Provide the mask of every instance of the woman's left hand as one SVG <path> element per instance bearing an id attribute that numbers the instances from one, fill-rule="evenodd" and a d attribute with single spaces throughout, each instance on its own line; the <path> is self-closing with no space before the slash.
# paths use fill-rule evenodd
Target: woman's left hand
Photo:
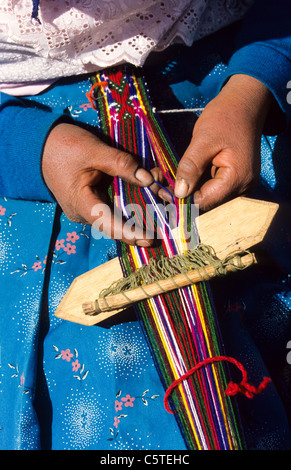
<path id="1" fill-rule="evenodd" d="M 198 205 L 201 210 L 208 210 L 232 198 L 246 193 L 251 189 L 258 179 L 260 174 L 260 150 L 261 136 L 268 111 L 272 102 L 272 95 L 265 85 L 258 80 L 246 75 L 233 75 L 218 95 L 205 108 L 195 124 L 192 139 L 178 166 L 175 190 L 175 196 L 182 198 L 194 193 L 194 203 Z M 210 178 L 201 183 L 202 178 L 210 166 Z"/>

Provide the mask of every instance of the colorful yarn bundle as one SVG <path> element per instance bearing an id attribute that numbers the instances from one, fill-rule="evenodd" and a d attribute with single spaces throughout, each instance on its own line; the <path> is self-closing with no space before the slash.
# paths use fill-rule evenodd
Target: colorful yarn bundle
<path id="1" fill-rule="evenodd" d="M 177 384 L 167 397 L 189 450 L 223 450 L 242 449 L 244 445 L 235 408 L 229 396 L 225 394 L 228 384 L 228 374 L 227 363 L 217 359 L 224 354 L 220 342 L 220 334 L 207 283 L 200 283 L 192 286 L 175 290 L 137 304 L 137 311 L 147 337 L 162 382 L 166 391 L 176 380 Z M 132 74 L 132 70 L 122 68 L 111 72 L 105 71 L 91 78 L 92 87 L 88 97 L 99 114 L 102 131 L 112 143 L 136 155 L 143 167 L 149 169 L 158 166 L 162 169 L 168 184 L 173 187 L 178 161 L 165 133 L 152 109 L 145 83 L 143 78 Z M 189 215 L 191 211 L 191 200 L 175 200 L 177 229 L 173 229 L 166 211 L 162 211 L 162 206 L 150 189 L 134 187 L 116 177 L 113 182 L 111 198 L 122 211 L 125 218 L 130 219 L 133 211 L 127 208 L 137 206 L 142 209 L 135 216 L 141 226 L 151 223 L 150 229 L 160 233 L 160 243 L 153 248 L 130 246 L 123 243 L 118 244 L 121 265 L 125 276 L 130 274 L 153 258 L 158 260 L 163 254 L 170 258 L 194 246 L 198 241 L 195 224 Z M 194 368 L 196 373 L 179 382 L 179 378 Z M 198 367 L 204 360 L 206 366 Z"/>

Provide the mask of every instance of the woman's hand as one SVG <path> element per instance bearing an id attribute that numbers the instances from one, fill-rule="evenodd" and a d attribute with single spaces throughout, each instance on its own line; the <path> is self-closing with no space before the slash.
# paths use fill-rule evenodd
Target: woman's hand
<path id="1" fill-rule="evenodd" d="M 42 163 L 42 171 L 45 182 L 66 215 L 71 221 L 93 225 L 100 216 L 102 217 L 102 232 L 108 237 L 122 240 L 129 244 L 144 246 L 149 246 L 153 243 L 149 238 L 145 239 L 147 235 L 136 227 L 130 229 L 111 211 L 106 192 L 109 177 L 118 176 L 124 180 L 138 186 L 150 186 L 158 192 L 154 179 L 162 184 L 163 179 L 161 171 L 156 168 L 151 173 L 140 167 L 135 159 L 130 154 L 109 146 L 92 133 L 74 124 L 60 123 L 53 128 L 49 134 L 44 147 Z M 108 209 L 102 212 L 103 207 Z"/>
<path id="2" fill-rule="evenodd" d="M 199 205 L 201 210 L 208 210 L 236 196 L 244 194 L 250 190 L 259 177 L 260 171 L 260 146 L 262 133 L 267 114 L 273 99 L 271 94 L 264 84 L 256 79 L 246 75 L 233 75 L 218 95 L 205 108 L 195 125 L 191 142 L 181 160 L 178 167 L 175 189 L 175 196 L 182 198 L 194 193 L 194 203 Z M 210 178 L 201 183 L 201 179 L 210 167 Z"/>

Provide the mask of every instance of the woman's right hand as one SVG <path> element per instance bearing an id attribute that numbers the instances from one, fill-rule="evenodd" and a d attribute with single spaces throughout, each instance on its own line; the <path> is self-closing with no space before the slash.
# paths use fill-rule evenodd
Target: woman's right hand
<path id="1" fill-rule="evenodd" d="M 132 155 L 116 148 L 109 146 L 92 133 L 74 124 L 60 123 L 51 130 L 44 146 L 42 162 L 42 171 L 45 182 L 66 215 L 71 221 L 93 225 L 99 214 L 102 218 L 102 225 L 100 229 L 107 237 L 121 240 L 131 245 L 148 246 L 152 245 L 152 239 L 146 238 L 146 234 L 136 227 L 130 229 L 124 222 L 120 223 L 120 218 L 116 219 L 110 207 L 105 190 L 108 178 L 118 176 L 125 181 L 137 186 L 155 186 L 154 180 L 162 182 L 163 178 L 160 170 L 156 168 L 149 172 L 140 167 Z"/>

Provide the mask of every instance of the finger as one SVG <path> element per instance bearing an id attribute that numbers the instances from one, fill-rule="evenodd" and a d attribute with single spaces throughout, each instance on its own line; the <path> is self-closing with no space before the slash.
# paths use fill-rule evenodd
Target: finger
<path id="1" fill-rule="evenodd" d="M 95 156 L 93 163 L 98 170 L 113 177 L 117 176 L 129 183 L 139 186 L 148 186 L 152 184 L 154 180 L 153 175 L 148 171 L 141 167 L 136 159 L 130 154 L 126 152 L 109 146 L 102 142 L 98 146 L 98 152 Z"/>
<path id="2" fill-rule="evenodd" d="M 95 238 L 97 238 L 96 231 L 99 235 L 102 234 L 109 238 L 122 241 L 128 244 L 148 247 L 153 244 L 153 238 L 151 233 L 143 230 L 138 224 L 134 224 L 130 222 L 125 221 L 120 211 L 116 208 L 111 207 L 102 193 L 94 191 L 88 186 L 82 189 L 82 191 L 78 201 L 78 207 L 77 209 L 80 216 L 83 219 L 94 228 Z"/>
<path id="3" fill-rule="evenodd" d="M 200 138 L 193 137 L 191 142 L 184 154 L 178 166 L 176 177 L 175 190 L 175 196 L 179 198 L 184 198 L 192 194 L 198 183 L 212 159 L 219 150 L 210 142 Z"/>
<path id="4" fill-rule="evenodd" d="M 166 187 L 159 190 L 158 195 L 158 196 L 166 202 L 173 203 L 174 199 L 174 192 L 172 187 L 170 186 L 166 186 Z"/>
<path id="5" fill-rule="evenodd" d="M 209 210 L 226 201 L 230 199 L 233 195 L 238 194 L 244 192 L 241 190 L 240 192 L 238 181 L 234 172 L 232 168 L 228 167 L 223 167 L 219 168 L 215 168 L 214 173 L 214 178 L 207 181 L 202 185 L 200 189 L 194 192 L 194 203 L 198 205 L 201 210 L 205 211 Z"/>
<path id="6" fill-rule="evenodd" d="M 165 177 L 162 171 L 159 167 L 153 167 L 155 168 L 151 169 L 151 173 L 153 177 L 153 182 L 150 186 L 151 191 L 156 195 L 157 195 L 162 185 L 163 186 L 165 183 Z"/>
<path id="7" fill-rule="evenodd" d="M 154 178 L 154 182 L 150 187 L 150 188 L 156 196 L 158 196 L 165 201 L 168 202 L 172 203 L 173 201 L 173 189 L 169 186 L 165 177 L 165 176 L 160 168 L 156 167 L 151 170 L 151 172 Z"/>

